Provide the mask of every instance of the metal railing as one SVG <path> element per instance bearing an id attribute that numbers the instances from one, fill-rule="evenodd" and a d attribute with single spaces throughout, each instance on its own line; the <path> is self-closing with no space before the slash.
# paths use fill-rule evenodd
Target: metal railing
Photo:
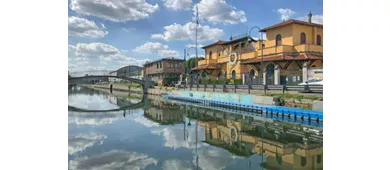
<path id="1" fill-rule="evenodd" d="M 247 90 L 248 94 L 250 94 L 252 89 L 253 90 L 260 90 L 264 92 L 265 93 L 271 91 L 280 91 L 283 93 L 291 91 L 305 93 L 323 93 L 323 86 L 321 85 L 256 85 L 248 84 L 250 85 L 224 84 L 223 85 L 217 84 L 200 84 L 197 83 L 193 84 L 183 84 L 177 85 L 178 90 L 179 89 L 184 89 L 195 90 L 199 91 L 199 89 L 205 91 L 208 89 L 212 90 L 214 92 L 217 90 L 223 90 L 221 91 L 226 92 L 229 90 L 234 90 L 234 93 L 236 93 L 238 89 L 243 90 Z"/>

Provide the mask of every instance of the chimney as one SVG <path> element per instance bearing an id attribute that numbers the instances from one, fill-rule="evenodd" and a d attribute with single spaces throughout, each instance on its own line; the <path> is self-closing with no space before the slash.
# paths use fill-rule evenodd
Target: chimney
<path id="1" fill-rule="evenodd" d="M 308 23 L 311 24 L 312 22 L 311 23 L 312 15 L 311 10 L 310 13 L 308 15 Z"/>

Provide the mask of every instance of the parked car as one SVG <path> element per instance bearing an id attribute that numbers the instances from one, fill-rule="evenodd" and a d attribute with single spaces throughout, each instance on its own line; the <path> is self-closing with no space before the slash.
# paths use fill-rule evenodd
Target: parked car
<path id="1" fill-rule="evenodd" d="M 307 81 L 299 84 L 297 85 L 323 85 L 323 79 L 311 79 Z"/>

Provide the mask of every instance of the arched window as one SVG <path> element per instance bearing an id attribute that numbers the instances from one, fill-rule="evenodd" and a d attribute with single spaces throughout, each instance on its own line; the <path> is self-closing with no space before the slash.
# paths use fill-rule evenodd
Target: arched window
<path id="1" fill-rule="evenodd" d="M 277 153 L 276 154 L 276 159 L 279 164 L 282 164 L 282 156 Z"/>
<path id="2" fill-rule="evenodd" d="M 317 155 L 316 157 L 317 157 L 316 161 L 318 165 L 319 164 L 321 163 L 321 157 L 322 159 L 321 155 Z"/>
<path id="3" fill-rule="evenodd" d="M 210 51 L 209 54 L 209 59 L 212 59 L 212 51 Z"/>
<path id="4" fill-rule="evenodd" d="M 321 36 L 319 35 L 317 35 L 317 43 L 315 44 L 320 45 L 321 45 L 322 39 L 321 41 Z"/>
<path id="5" fill-rule="evenodd" d="M 306 44 L 306 34 L 302 32 L 300 36 L 300 44 Z"/>
<path id="6" fill-rule="evenodd" d="M 282 45 L 282 37 L 279 33 L 276 37 L 276 46 Z"/>
<path id="7" fill-rule="evenodd" d="M 301 166 L 304 167 L 305 167 L 306 163 L 306 157 L 302 156 L 301 157 Z"/>
<path id="8" fill-rule="evenodd" d="M 254 69 L 251 69 L 250 72 L 250 78 L 253 78 L 255 74 L 255 73 Z"/>
<path id="9" fill-rule="evenodd" d="M 262 44 L 262 49 L 266 48 L 265 47 L 265 44 Z"/>
<path id="10" fill-rule="evenodd" d="M 236 71 L 234 69 L 232 72 L 232 79 L 234 79 L 235 81 L 236 77 Z"/>

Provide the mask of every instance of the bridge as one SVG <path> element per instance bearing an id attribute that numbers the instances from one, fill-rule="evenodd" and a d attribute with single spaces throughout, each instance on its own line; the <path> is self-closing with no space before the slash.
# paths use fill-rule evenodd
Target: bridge
<path id="1" fill-rule="evenodd" d="M 143 80 L 134 78 L 132 78 L 124 76 L 119 76 L 109 75 L 103 74 L 105 75 L 88 75 L 77 77 L 68 77 L 68 83 L 71 84 L 77 84 L 75 80 L 84 80 L 100 78 L 100 79 L 105 78 L 114 78 L 121 79 L 136 83 L 140 84 L 142 87 L 145 95 L 146 93 L 147 95 L 147 91 L 151 84 L 150 77 L 144 77 L 144 79 Z"/>

